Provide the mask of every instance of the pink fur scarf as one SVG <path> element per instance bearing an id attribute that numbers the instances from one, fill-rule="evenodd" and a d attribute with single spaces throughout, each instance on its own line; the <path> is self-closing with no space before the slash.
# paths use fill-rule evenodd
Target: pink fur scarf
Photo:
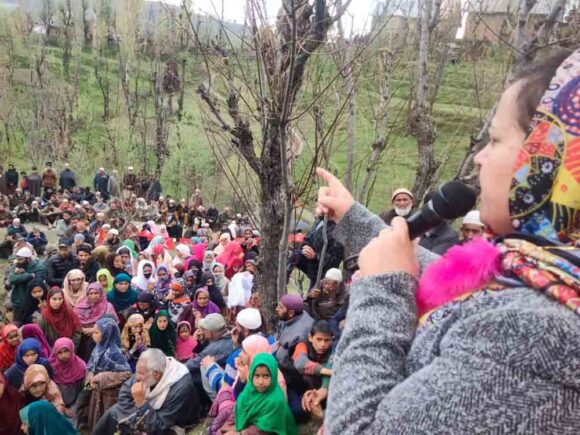
<path id="1" fill-rule="evenodd" d="M 475 291 L 487 284 L 496 276 L 500 274 L 500 250 L 490 242 L 480 238 L 466 244 L 453 247 L 439 260 L 429 265 L 421 277 L 419 283 L 419 288 L 416 294 L 416 299 L 419 317 L 432 310 L 441 306 L 466 293 Z"/>

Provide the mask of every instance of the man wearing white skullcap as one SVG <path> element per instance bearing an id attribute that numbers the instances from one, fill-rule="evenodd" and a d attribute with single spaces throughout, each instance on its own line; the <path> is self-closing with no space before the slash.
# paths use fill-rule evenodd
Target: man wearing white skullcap
<path id="1" fill-rule="evenodd" d="M 343 279 L 343 275 L 340 269 L 336 268 L 331 268 L 326 273 L 324 277 L 321 281 L 321 289 L 314 288 L 309 291 L 305 303 L 305 308 L 313 318 L 318 319 L 330 320 L 343 305 L 345 303 L 347 294 L 344 285 L 342 285 Z"/>
<path id="2" fill-rule="evenodd" d="M 480 216 L 480 212 L 477 210 L 473 210 L 468 212 L 463 219 L 462 224 L 461 230 L 462 236 L 462 244 L 466 243 L 478 237 L 482 237 L 484 233 L 484 225 L 481 221 Z"/>
<path id="3" fill-rule="evenodd" d="M 11 287 L 11 294 L 10 298 L 14 309 L 14 320 L 17 325 L 28 323 L 31 321 L 30 314 L 26 308 L 29 302 L 30 294 L 28 287 L 29 283 L 34 280 L 41 283 L 47 276 L 47 269 L 43 262 L 33 259 L 33 254 L 31 249 L 27 247 L 22 247 L 16 253 L 15 264 L 8 270 L 8 283 Z"/>

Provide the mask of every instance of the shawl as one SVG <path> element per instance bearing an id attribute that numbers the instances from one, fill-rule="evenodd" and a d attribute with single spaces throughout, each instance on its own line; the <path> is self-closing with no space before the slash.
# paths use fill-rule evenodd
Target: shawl
<path id="1" fill-rule="evenodd" d="M 232 308 L 236 306 L 245 306 L 247 302 L 251 297 L 254 277 L 250 272 L 239 272 L 232 277 L 228 287 L 228 307 Z"/>
<path id="2" fill-rule="evenodd" d="M 44 400 L 40 400 L 32 403 L 20 410 L 19 416 L 23 423 L 27 425 L 29 434 L 50 435 L 74 435 L 78 433 L 75 429 L 70 421 L 63 415 L 50 403 Z"/>
<path id="3" fill-rule="evenodd" d="M 86 297 L 86 289 L 88 285 L 85 278 L 85 274 L 79 269 L 73 269 L 68 272 L 63 282 L 63 292 L 65 300 L 73 309 L 76 305 Z M 69 281 L 69 279 L 77 279 L 81 277 L 83 281 L 78 293 L 74 294 L 72 291 Z"/>
<path id="4" fill-rule="evenodd" d="M 132 326 L 141 325 L 143 328 L 141 335 L 142 342 L 145 346 L 149 346 L 150 342 L 149 334 L 146 328 L 144 328 L 145 319 L 142 315 L 138 313 L 134 313 L 129 316 L 121 334 L 121 342 L 123 349 L 127 351 L 131 349 L 131 348 L 135 342 L 135 337 L 131 330 Z"/>
<path id="5" fill-rule="evenodd" d="M 157 299 L 161 301 L 164 299 L 170 289 L 172 279 L 169 268 L 166 265 L 162 264 L 157 267 L 155 272 L 157 276 L 157 281 L 154 292 Z M 166 274 L 164 278 L 159 277 L 159 271 L 164 270 Z"/>
<path id="6" fill-rule="evenodd" d="M 145 292 L 141 292 L 138 296 L 137 304 L 133 305 L 131 312 L 141 314 L 146 322 L 155 315 L 158 305 L 153 294 Z M 139 307 L 138 303 L 144 303 L 148 304 L 148 309 L 143 310 Z"/>
<path id="7" fill-rule="evenodd" d="M 44 333 L 40 327 L 34 323 L 24 325 L 21 329 L 23 339 L 29 338 L 33 338 L 37 340 L 40 344 L 41 348 L 39 356 L 45 358 L 49 358 L 51 350 Z"/>
<path id="8" fill-rule="evenodd" d="M 113 306 L 108 302 L 104 291 L 98 282 L 90 283 L 86 290 L 86 297 L 75 308 L 75 310 L 83 327 L 90 327 L 94 325 L 98 319 L 108 313 L 116 317 L 116 314 Z M 89 301 L 88 295 L 91 290 L 97 290 L 100 295 L 100 300 L 94 304 Z"/>
<path id="9" fill-rule="evenodd" d="M 230 242 L 224 249 L 222 254 L 216 257 L 215 261 L 225 266 L 226 269 L 229 269 L 234 264 L 236 259 L 242 260 L 244 253 L 243 248 L 236 242 Z"/>
<path id="10" fill-rule="evenodd" d="M 115 321 L 107 316 L 97 321 L 96 326 L 101 333 L 101 339 L 94 349 L 87 364 L 87 368 L 91 373 L 96 374 L 109 371 L 116 372 L 130 372 L 131 369 L 120 347 L 120 334 L 119 329 Z"/>
<path id="11" fill-rule="evenodd" d="M 204 272 L 211 272 L 212 270 L 213 265 L 215 261 L 216 256 L 214 252 L 209 250 L 206 250 L 204 254 L 202 264 L 201 264 L 203 273 Z M 208 261 L 206 261 L 206 256 L 211 256 L 211 259 Z"/>
<path id="12" fill-rule="evenodd" d="M 211 271 L 214 278 L 214 282 L 216 287 L 222 292 L 228 283 L 229 281 L 225 276 L 225 268 L 221 263 L 215 262 L 214 262 L 211 267 Z M 220 275 L 214 273 L 216 267 L 217 267 L 221 268 L 222 272 L 222 274 L 218 274 Z"/>
<path id="13" fill-rule="evenodd" d="M 559 241 L 570 242 L 578 240 L 579 234 L 580 185 L 578 177 L 578 151 L 580 131 L 580 50 L 577 50 L 561 64 L 541 100 L 530 126 L 530 132 L 523 144 L 518 155 L 511 184 L 509 207 L 513 226 L 519 234 L 500 241 L 494 246 L 485 242 L 473 242 L 464 246 L 451 248 L 443 258 L 429 265 L 421 278 L 416 296 L 421 325 L 431 324 L 443 315 L 456 309 L 463 301 L 475 296 L 486 297 L 493 292 L 512 287 L 496 283 L 502 278 L 515 279 L 557 301 L 580 315 L 580 269 L 561 252 L 558 256 L 557 246 L 538 246 L 524 239 L 534 240 L 543 245 L 557 245 Z M 485 245 L 476 250 L 474 243 Z"/>
<path id="14" fill-rule="evenodd" d="M 580 163 L 578 156 L 580 149 L 580 49 L 574 52 L 561 64 L 540 101 L 530 127 L 530 132 L 521 148 L 517 158 L 511 185 L 511 196 L 509 202 L 510 213 L 513 227 L 522 234 L 541 236 L 553 242 L 576 242 L 580 237 Z"/>
<path id="15" fill-rule="evenodd" d="M 174 356 L 176 344 L 176 334 L 175 325 L 171 320 L 169 313 L 165 310 L 160 310 L 156 315 L 152 326 L 151 327 L 149 332 L 151 341 L 151 347 L 162 350 L 166 356 Z M 164 317 L 167 318 L 168 322 L 166 329 L 162 331 L 158 327 L 157 322 L 160 317 Z"/>
<path id="16" fill-rule="evenodd" d="M 123 246 L 127 247 L 130 251 L 132 259 L 136 259 L 138 255 L 137 251 L 136 250 L 136 246 L 135 242 L 131 239 L 127 239 L 123 241 Z"/>
<path id="17" fill-rule="evenodd" d="M 132 280 L 132 284 L 138 289 L 142 291 L 148 291 L 148 285 L 151 283 L 155 283 L 155 268 L 152 262 L 148 260 L 141 260 L 138 265 L 137 270 L 137 274 Z M 152 275 L 150 278 L 146 278 L 143 273 L 144 265 L 149 265 L 152 270 Z"/>
<path id="18" fill-rule="evenodd" d="M 235 413 L 235 425 L 236 431 L 241 431 L 254 424 L 261 431 L 280 435 L 297 434 L 295 421 L 283 392 L 278 382 L 276 374 L 278 370 L 276 359 L 269 353 L 260 353 L 254 357 L 250 370 L 249 380 L 236 402 Z M 262 393 L 258 392 L 254 386 L 252 381 L 255 370 L 259 366 L 265 366 L 270 371 L 271 382 L 267 390 Z"/>
<path id="19" fill-rule="evenodd" d="M 65 297 L 62 304 L 58 310 L 53 309 L 50 304 L 50 298 L 57 293 L 63 294 L 63 290 L 58 287 L 52 287 L 49 291 L 47 298 L 48 302 L 41 312 L 41 314 L 46 323 L 52 327 L 59 336 L 71 338 L 75 332 L 81 330 L 81 325 L 77 315 L 68 305 Z"/>
<path id="20" fill-rule="evenodd" d="M 103 268 L 98 270 L 97 275 L 96 273 L 97 282 L 99 282 L 99 278 L 104 275 L 106 277 L 107 281 L 107 286 L 105 290 L 108 294 L 113 288 L 114 278 L 111 273 L 107 268 Z"/>
<path id="21" fill-rule="evenodd" d="M 219 307 L 209 299 L 210 295 L 206 287 L 198 289 L 195 293 L 193 300 L 191 304 L 195 310 L 199 311 L 202 315 L 202 318 L 205 318 L 209 314 L 220 313 Z M 208 304 L 204 307 L 200 307 L 197 302 L 197 298 L 200 293 L 205 293 L 208 297 Z"/>
<path id="22" fill-rule="evenodd" d="M 14 364 L 15 360 L 16 352 L 18 345 L 16 346 L 9 345 L 7 341 L 7 336 L 13 332 L 18 331 L 18 326 L 11 324 L 7 324 L 2 329 L 2 342 L 0 342 L 0 372 L 5 370 L 9 368 Z"/>
<path id="23" fill-rule="evenodd" d="M 23 387 L 29 396 L 28 390 L 36 382 L 46 382 L 46 389 L 41 399 L 34 398 L 34 402 L 42 399 L 47 401 L 55 406 L 63 406 L 62 396 L 56 384 L 50 378 L 47 369 L 43 365 L 35 364 L 31 364 L 26 370 L 24 374 Z"/>
<path id="24" fill-rule="evenodd" d="M 191 298 L 194 295 L 197 288 L 196 281 L 196 276 L 194 272 L 190 270 L 188 270 L 184 272 L 183 277 L 184 294 L 185 294 Z M 192 286 L 188 286 L 186 278 L 192 278 L 193 282 Z"/>
<path id="25" fill-rule="evenodd" d="M 27 370 L 28 366 L 23 359 L 25 353 L 32 350 L 38 354 L 38 358 L 34 364 L 38 364 L 44 366 L 48 366 L 49 360 L 40 356 L 41 346 L 39 342 L 34 338 L 25 338 L 22 342 L 18 347 L 15 357 L 15 365 L 18 370 L 23 373 Z"/>
<path id="26" fill-rule="evenodd" d="M 162 407 L 171 387 L 177 382 L 185 376 L 189 376 L 190 374 L 188 368 L 183 364 L 171 357 L 167 357 L 166 360 L 166 365 L 162 377 L 153 389 L 148 390 L 146 394 L 146 401 L 153 409 L 157 410 Z"/>
<path id="27" fill-rule="evenodd" d="M 10 435 L 19 433 L 20 424 L 19 411 L 21 403 L 21 396 L 19 392 L 7 382 L 3 373 L 0 370 L 0 384 L 2 384 L 4 390 L 2 395 L 0 397 L 0 435 Z"/>
<path id="28" fill-rule="evenodd" d="M 192 327 L 188 321 L 182 321 L 178 323 L 177 328 L 176 356 L 176 360 L 183 361 L 188 360 L 194 356 L 193 351 L 197 346 L 197 341 L 191 335 L 192 331 Z M 180 327 L 187 327 L 189 331 L 190 335 L 186 340 L 182 339 L 179 333 Z"/>
<path id="29" fill-rule="evenodd" d="M 215 280 L 213 274 L 210 272 L 203 272 L 201 278 L 201 283 L 197 288 L 205 288 L 208 292 L 210 296 L 210 300 L 217 305 L 220 309 L 226 306 L 223 296 L 219 288 L 215 284 Z M 209 286 L 204 283 L 211 279 L 213 283 Z"/>
<path id="30" fill-rule="evenodd" d="M 73 384 L 86 377 L 87 370 L 86 363 L 79 357 L 75 354 L 74 345 L 71 339 L 65 337 L 61 337 L 55 341 L 53 349 L 49 359 L 49 361 L 53 370 L 55 383 L 67 385 Z M 58 352 L 63 349 L 68 349 L 71 355 L 71 356 L 68 362 L 64 362 L 58 359 Z"/>
<path id="31" fill-rule="evenodd" d="M 137 301 L 138 296 L 138 292 L 130 285 L 126 292 L 120 292 L 116 286 L 118 283 L 125 282 L 131 283 L 131 279 L 127 274 L 122 273 L 115 277 L 113 290 L 107 294 L 107 299 L 113 306 L 117 312 L 123 311 L 128 308 Z"/>
<path id="32" fill-rule="evenodd" d="M 33 279 L 28 282 L 27 287 L 27 296 L 24 305 L 22 319 L 27 322 L 32 317 L 35 312 L 39 311 L 39 301 L 32 297 L 31 293 L 34 288 L 38 287 L 42 288 L 43 292 L 43 300 L 46 301 L 48 289 L 43 280 Z"/>

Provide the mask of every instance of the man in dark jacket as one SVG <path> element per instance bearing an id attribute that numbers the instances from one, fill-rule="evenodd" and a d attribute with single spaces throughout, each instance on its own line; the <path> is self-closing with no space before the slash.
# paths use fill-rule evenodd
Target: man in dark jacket
<path id="1" fill-rule="evenodd" d="M 68 162 L 63 165 L 65 166 L 64 170 L 60 173 L 59 182 L 61 189 L 71 191 L 77 184 L 76 174 L 70 168 Z"/>
<path id="2" fill-rule="evenodd" d="M 321 218 L 317 218 L 312 229 L 305 238 L 301 248 L 295 251 L 288 260 L 288 277 L 293 268 L 298 267 L 310 280 L 309 290 L 315 286 L 324 243 L 324 220 Z M 331 236 L 337 223 L 329 221 L 326 227 L 326 233 L 328 241 L 326 252 L 323 259 L 322 276 L 331 268 L 338 268 L 344 259 L 344 247 Z"/>
<path id="3" fill-rule="evenodd" d="M 62 238 L 59 241 L 58 252 L 50 257 L 47 261 L 46 264 L 48 271 L 48 276 L 46 280 L 49 287 L 53 286 L 57 286 L 62 288 L 64 279 L 70 270 L 79 268 L 79 264 L 78 260 L 74 254 L 72 254 L 71 247 L 72 243 L 70 239 Z"/>
<path id="4" fill-rule="evenodd" d="M 47 239 L 45 233 L 41 232 L 39 228 L 34 227 L 27 237 L 27 242 L 31 244 L 34 248 L 36 252 L 39 256 L 44 254 L 46 247 L 47 243 Z"/>
<path id="5" fill-rule="evenodd" d="M 29 296 L 27 287 L 29 282 L 34 279 L 41 281 L 45 279 L 47 275 L 47 271 L 43 263 L 33 259 L 31 250 L 26 246 L 17 251 L 15 263 L 8 271 L 8 283 L 11 287 L 11 294 L 10 298 L 14 309 L 14 321 L 18 324 L 23 323 L 24 319 L 26 303 Z"/>
<path id="6" fill-rule="evenodd" d="M 127 429 L 131 429 L 131 433 L 146 433 L 150 435 L 163 435 L 176 432 L 175 428 L 185 429 L 197 423 L 200 417 L 200 409 L 198 396 L 186 366 L 172 358 L 168 358 L 158 349 L 152 348 L 142 353 L 137 364 L 135 375 L 124 383 L 120 390 L 117 403 L 102 416 L 93 430 L 93 435 L 108 435 L 116 432 L 119 424 Z"/>
<path id="7" fill-rule="evenodd" d="M 101 266 L 97 261 L 91 257 L 92 251 L 92 246 L 84 242 L 80 247 L 77 248 L 77 256 L 79 263 L 79 269 L 82 270 L 85 275 L 86 283 L 97 282 L 96 275 Z"/>
<path id="8" fill-rule="evenodd" d="M 432 230 L 428 231 L 419 241 L 419 245 L 437 254 L 442 255 L 451 247 L 459 243 L 459 239 L 457 231 L 452 228 L 447 222 L 443 222 Z M 431 200 L 435 193 L 436 192 L 428 192 L 425 196 L 423 201 L 425 204 Z"/>
<path id="9" fill-rule="evenodd" d="M 38 174 L 37 169 L 34 165 L 32 168 L 32 172 L 28 175 L 27 180 L 27 188 L 31 195 L 36 198 L 41 196 L 41 188 L 42 180 L 40 174 Z"/>
<path id="10" fill-rule="evenodd" d="M 9 194 L 10 193 L 14 193 L 15 190 L 18 186 L 19 175 L 18 172 L 13 164 L 9 164 L 9 168 L 6 172 L 6 182 Z"/>
<path id="11" fill-rule="evenodd" d="M 104 200 L 107 201 L 109 198 L 108 184 L 109 180 L 109 175 L 105 171 L 103 167 L 100 167 L 94 179 L 94 187 L 95 191 L 100 192 Z"/>

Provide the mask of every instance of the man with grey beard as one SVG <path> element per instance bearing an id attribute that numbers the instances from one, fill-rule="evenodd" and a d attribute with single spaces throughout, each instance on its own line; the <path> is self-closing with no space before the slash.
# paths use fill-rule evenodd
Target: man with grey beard
<path id="1" fill-rule="evenodd" d="M 142 353 L 137 363 L 135 375 L 124 383 L 120 390 L 117 404 L 110 408 L 99 420 L 93 431 L 93 435 L 107 435 L 115 433 L 122 426 L 152 435 L 158 435 L 170 433 L 185 434 L 185 429 L 199 421 L 199 400 L 192 379 L 186 366 L 171 357 L 167 357 L 160 349 L 151 348 Z"/>
<path id="2" fill-rule="evenodd" d="M 379 215 L 384 222 L 389 225 L 394 217 L 398 216 L 406 218 L 411 215 L 415 203 L 414 198 L 412 192 L 405 188 L 399 188 L 393 192 L 391 197 L 391 201 L 393 208 L 387 212 L 384 212 Z"/>

